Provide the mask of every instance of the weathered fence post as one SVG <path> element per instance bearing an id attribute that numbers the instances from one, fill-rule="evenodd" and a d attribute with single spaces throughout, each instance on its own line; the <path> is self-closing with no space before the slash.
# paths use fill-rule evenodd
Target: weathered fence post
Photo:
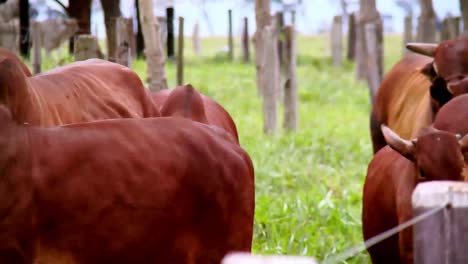
<path id="1" fill-rule="evenodd" d="M 192 38 L 194 53 L 196 56 L 200 56 L 201 52 L 201 47 L 199 31 L 199 25 L 197 21 L 194 26 L 192 37 Z"/>
<path id="2" fill-rule="evenodd" d="M 95 58 L 97 57 L 98 51 L 97 41 L 95 37 L 91 35 L 86 34 L 76 35 L 74 46 L 74 51 L 75 61 L 86 60 L 86 59 Z"/>
<path id="3" fill-rule="evenodd" d="M 417 37 L 417 41 L 420 42 L 434 43 L 436 39 L 436 15 L 433 6 L 432 0 L 420 0 L 421 13 L 418 19 Z"/>
<path id="4" fill-rule="evenodd" d="M 285 39 L 284 44 L 284 60 L 284 71 L 285 75 L 284 94 L 284 122 L 283 126 L 286 130 L 293 131 L 297 129 L 297 92 L 296 69 L 296 39 L 294 26 L 286 26 L 283 31 Z"/>
<path id="5" fill-rule="evenodd" d="M 167 82 L 165 70 L 165 56 L 162 39 L 161 41 L 160 25 L 153 13 L 153 7 L 152 0 L 139 0 L 140 20 L 142 28 L 145 45 L 145 49 L 147 68 L 147 75 L 149 79 L 149 90 L 155 91 L 167 88 Z"/>
<path id="6" fill-rule="evenodd" d="M 356 45 L 355 47 L 356 41 L 356 30 L 355 17 L 355 13 L 351 13 L 348 17 L 348 39 L 347 48 L 348 48 L 347 52 L 347 56 L 348 60 L 353 61 L 355 58 L 355 53 Z"/>
<path id="7" fill-rule="evenodd" d="M 107 60 L 113 62 L 115 62 L 117 58 L 116 54 L 117 40 L 116 41 L 117 35 L 117 22 L 119 18 L 120 17 L 111 17 L 108 23 L 110 29 L 106 32 L 107 36 Z"/>
<path id="8" fill-rule="evenodd" d="M 409 52 L 410 51 L 406 49 L 406 44 L 413 41 L 413 31 L 412 16 L 405 16 L 404 19 L 404 26 L 403 45 L 403 54 L 405 54 Z"/>
<path id="9" fill-rule="evenodd" d="M 272 18 L 270 14 L 270 0 L 256 0 L 255 3 L 256 23 L 255 44 L 255 52 L 256 56 L 255 60 L 257 72 L 257 89 L 263 100 L 264 133 L 268 134 L 272 134 L 275 132 L 277 124 L 277 96 L 279 88 L 279 64 L 276 37 L 276 30 L 275 26 L 272 22 Z"/>
<path id="10" fill-rule="evenodd" d="M 342 64 L 342 17 L 340 16 L 334 16 L 331 31 L 331 43 L 332 57 L 333 65 L 336 66 L 341 66 Z"/>
<path id="11" fill-rule="evenodd" d="M 228 49 L 228 59 L 231 61 L 233 61 L 234 57 L 234 49 L 233 38 L 232 19 L 232 11 L 230 8 L 228 11 Z"/>
<path id="12" fill-rule="evenodd" d="M 40 22 L 36 21 L 33 21 L 31 27 L 32 34 L 33 48 L 33 58 L 32 56 L 33 72 L 35 74 L 37 74 L 41 72 L 41 62 L 42 64 L 41 57 L 41 45 L 40 26 Z"/>
<path id="13" fill-rule="evenodd" d="M 277 46 L 279 62 L 280 66 L 282 66 L 284 62 L 283 61 L 284 38 L 283 32 L 284 24 L 284 17 L 283 12 L 277 12 L 275 15 L 275 20 L 277 36 Z"/>
<path id="14" fill-rule="evenodd" d="M 460 22 L 454 17 L 448 16 L 450 17 L 446 17 L 443 21 L 443 27 L 441 35 L 441 40 L 444 40 L 453 39 L 457 37 L 458 37 L 459 31 L 458 25 L 455 23 Z"/>
<path id="15" fill-rule="evenodd" d="M 114 59 L 115 62 L 125 66 L 130 67 L 131 63 L 131 55 L 130 44 L 131 40 L 130 40 L 128 32 L 128 28 L 131 26 L 128 19 L 121 17 L 115 19 L 115 38 Z"/>
<path id="16" fill-rule="evenodd" d="M 174 30 L 174 7 L 170 7 L 166 9 L 166 13 L 167 33 L 167 55 L 168 59 L 174 59 L 175 55 L 175 51 Z"/>
<path id="17" fill-rule="evenodd" d="M 271 25 L 264 28 L 262 32 L 263 53 L 262 56 L 262 76 L 260 80 L 260 84 L 263 94 L 264 106 L 263 104 L 264 118 L 264 132 L 267 134 L 272 134 L 275 132 L 277 125 L 277 98 L 279 87 L 279 60 L 277 56 L 277 45 L 276 39 L 277 37 L 275 28 Z"/>
<path id="18" fill-rule="evenodd" d="M 183 55 L 184 47 L 184 19 L 183 17 L 179 17 L 178 47 L 177 60 L 177 85 L 183 85 L 184 67 L 184 53 Z"/>
<path id="19" fill-rule="evenodd" d="M 468 244 L 468 182 L 431 181 L 433 182 L 419 183 L 412 195 L 413 216 L 419 215 L 423 213 L 436 208 L 445 207 L 445 208 L 424 220 L 416 224 L 413 229 L 414 264 L 433 264 L 444 263 L 457 264 L 468 263 L 468 251 L 465 249 Z"/>
<path id="20" fill-rule="evenodd" d="M 365 36 L 365 42 L 367 55 L 366 56 L 367 60 L 366 65 L 367 74 L 366 75 L 371 97 L 372 102 L 379 86 L 381 79 L 379 60 L 378 56 L 379 56 L 378 46 L 379 44 L 377 38 L 377 27 L 375 23 L 367 23 L 364 28 Z"/>
<path id="21" fill-rule="evenodd" d="M 19 42 L 19 20 L 14 18 L 7 22 L 0 22 L 0 45 L 5 48 L 15 53 L 18 53 L 19 49 L 18 40 Z"/>
<path id="22" fill-rule="evenodd" d="M 136 58 L 137 54 L 136 34 L 134 33 L 134 29 L 133 18 L 131 17 L 127 18 L 125 18 L 126 22 L 127 28 L 126 27 L 129 43 L 129 44 L 131 59 L 132 59 Z"/>
<path id="23" fill-rule="evenodd" d="M 242 37 L 242 41 L 243 59 L 245 63 L 251 62 L 250 61 L 250 56 L 249 39 L 248 22 L 248 18 L 246 17 L 244 17 L 244 24 Z"/>
<path id="24" fill-rule="evenodd" d="M 457 16 L 452 19 L 455 21 L 453 21 L 455 33 L 455 37 L 459 37 L 461 33 L 461 27 L 460 29 L 461 25 L 460 27 L 461 17 L 459 16 Z"/>

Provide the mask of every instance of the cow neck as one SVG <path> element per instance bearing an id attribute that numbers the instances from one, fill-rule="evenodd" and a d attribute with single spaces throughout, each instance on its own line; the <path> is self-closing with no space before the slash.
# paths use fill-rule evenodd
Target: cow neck
<path id="1" fill-rule="evenodd" d="M 11 119 L 6 122 L 0 118 L 0 122 L 2 123 L 0 131 L 0 199 L 2 202 L 0 206 L 0 218 L 5 216 L 11 206 L 20 206 L 30 202 L 32 185 L 31 168 L 31 152 L 29 148 L 29 137 L 26 127 L 15 124 Z"/>

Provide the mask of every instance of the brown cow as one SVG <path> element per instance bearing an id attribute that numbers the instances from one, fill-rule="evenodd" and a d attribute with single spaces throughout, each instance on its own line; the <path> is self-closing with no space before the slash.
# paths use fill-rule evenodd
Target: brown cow
<path id="1" fill-rule="evenodd" d="M 102 119 L 144 117 L 160 116 L 159 112 L 137 74 L 130 69 L 121 65 L 97 59 L 93 59 L 77 62 L 28 78 L 15 60 L 3 59 L 0 63 L 0 102 L 8 106 L 11 110 L 14 118 L 18 121 L 43 126 L 49 126 Z"/>
<path id="2" fill-rule="evenodd" d="M 466 163 L 468 159 L 468 125 L 465 121 L 468 117 L 468 95 L 464 95 L 450 101 L 440 109 L 432 126 L 422 129 L 416 139 L 410 140 L 403 139 L 390 129 L 384 126 L 382 131 L 389 145 L 378 151 L 369 165 L 363 191 L 363 210 L 362 215 L 364 239 L 368 239 L 412 218 L 411 196 L 414 189 L 419 182 L 437 180 L 452 180 L 459 181 L 467 179 L 468 172 Z M 412 229 L 408 228 L 398 234 L 368 249 L 373 263 L 413 263 L 412 244 Z M 462 139 L 461 135 L 465 135 Z"/>
<path id="3" fill-rule="evenodd" d="M 62 127 L 44 128 L 19 124 L 12 120 L 6 108 L 1 106 L 0 111 L 0 166 L 2 170 L 0 185 L 0 263 L 85 263 L 89 264 L 106 263 L 124 264 L 129 263 L 219 263 L 224 255 L 231 251 L 251 251 L 254 214 L 254 172 L 252 162 L 248 155 L 237 143 L 225 139 L 226 132 L 206 125 L 181 118 L 116 119 L 68 125 Z"/>
<path id="4" fill-rule="evenodd" d="M 179 86 L 172 90 L 167 89 L 158 91 L 152 93 L 153 100 L 157 106 L 158 106 L 162 116 L 179 116 L 191 119 L 200 122 L 216 126 L 225 130 L 239 143 L 237 128 L 230 114 L 219 104 L 211 98 L 200 93 L 190 84 L 182 86 Z"/>
<path id="5" fill-rule="evenodd" d="M 429 44 L 411 43 L 407 45 L 409 49 L 435 59 L 412 54 L 408 55 L 395 65 L 385 77 L 380 86 L 374 101 L 370 120 L 371 134 L 374 154 L 386 144 L 380 129 L 380 124 L 386 124 L 404 138 L 409 139 L 415 137 L 420 128 L 430 125 L 437 111 L 452 98 L 461 94 L 468 92 L 468 60 L 464 60 L 468 57 L 468 37 L 445 41 L 438 44 Z"/>

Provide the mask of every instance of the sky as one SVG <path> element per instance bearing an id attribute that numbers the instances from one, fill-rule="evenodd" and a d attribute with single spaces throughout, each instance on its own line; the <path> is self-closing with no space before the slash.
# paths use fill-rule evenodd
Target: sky
<path id="1" fill-rule="evenodd" d="M 240 34 L 243 26 L 243 18 L 248 16 L 249 22 L 249 32 L 253 33 L 255 29 L 255 19 L 254 6 L 253 2 L 248 4 L 241 0 L 222 0 L 214 1 L 205 4 L 205 8 L 206 12 L 203 12 L 201 0 L 153 0 L 155 13 L 159 16 L 165 16 L 166 3 L 175 2 L 175 17 L 183 16 L 185 21 L 184 29 L 186 29 L 184 35 L 191 35 L 194 27 L 195 23 L 199 22 L 200 32 L 201 36 L 225 36 L 228 31 L 228 20 L 227 13 L 228 9 L 233 9 L 233 28 L 234 34 Z M 303 0 L 302 10 L 298 10 L 296 17 L 296 29 L 303 34 L 315 34 L 329 27 L 332 20 L 333 16 L 341 13 L 341 9 L 339 4 L 340 0 Z M 402 8 L 396 5 L 394 0 L 377 0 L 377 8 L 383 14 L 392 16 L 392 20 L 386 22 L 385 27 L 395 32 L 402 32 L 403 28 L 403 18 L 405 14 Z M 435 10 L 438 17 L 443 18 L 449 13 L 453 15 L 459 15 L 459 0 L 433 0 Z M 103 21 L 103 16 L 101 12 L 95 12 L 92 17 L 92 31 L 100 37 L 105 37 L 105 32 Z M 121 9 L 124 16 L 127 17 L 134 16 L 135 12 L 134 7 L 134 0 L 121 0 Z M 272 12 L 280 10 L 282 6 L 276 5 L 272 5 Z M 53 0 L 48 0 L 48 4 L 52 5 L 56 5 Z M 419 15 L 418 5 L 416 5 L 415 15 Z M 350 6 L 350 11 L 356 10 L 357 6 Z M 290 23 L 290 17 L 286 16 L 286 23 Z M 176 35 L 177 33 L 177 20 L 175 20 Z M 92 0 L 98 3 L 100 0 Z M 412 2 L 419 2 L 419 0 L 415 0 Z"/>

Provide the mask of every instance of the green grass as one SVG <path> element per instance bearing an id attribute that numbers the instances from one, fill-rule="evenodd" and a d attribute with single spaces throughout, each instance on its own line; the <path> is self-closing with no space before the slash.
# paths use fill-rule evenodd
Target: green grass
<path id="1" fill-rule="evenodd" d="M 237 58 L 234 63 L 227 62 L 218 50 L 228 43 L 224 38 L 202 39 L 202 56 L 198 58 L 194 56 L 190 39 L 186 40 L 185 82 L 192 84 L 202 92 L 218 101 L 231 113 L 238 127 L 241 143 L 254 161 L 256 182 L 256 207 L 253 252 L 260 254 L 284 254 L 313 256 L 320 261 L 362 242 L 361 225 L 361 193 L 367 167 L 372 152 L 368 128 L 369 93 L 365 83 L 356 81 L 352 63 L 346 61 L 342 68 L 331 67 L 330 50 L 327 36 L 307 37 L 301 36 L 298 40 L 298 64 L 297 73 L 299 93 L 299 130 L 293 134 L 282 131 L 282 109 L 278 110 L 279 122 L 278 132 L 273 136 L 264 135 L 261 102 L 257 94 L 255 82 L 255 68 L 253 64 L 244 64 Z M 384 49 L 386 70 L 400 58 L 402 45 L 400 36 L 386 36 Z M 172 61 L 165 66 L 170 87 L 175 87 L 175 66 Z M 133 67 L 144 80 L 146 79 L 146 65 L 143 60 L 134 61 Z M 362 252 L 346 263 L 369 263 L 367 252 Z M 238 39 L 235 54 L 240 57 Z"/>

